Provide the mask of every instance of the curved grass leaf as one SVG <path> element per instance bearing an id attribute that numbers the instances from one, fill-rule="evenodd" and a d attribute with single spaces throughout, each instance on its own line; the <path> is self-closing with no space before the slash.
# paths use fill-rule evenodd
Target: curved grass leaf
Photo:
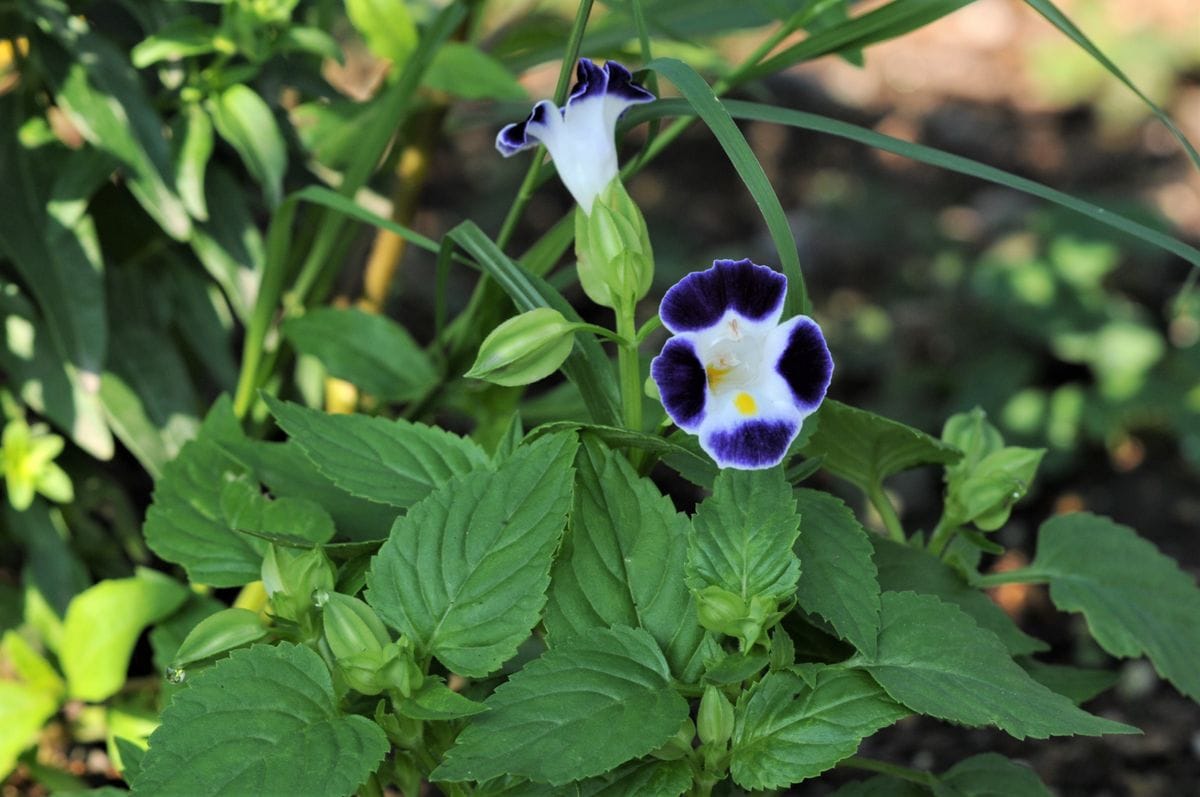
<path id="1" fill-rule="evenodd" d="M 1118 657 L 1147 656 L 1157 671 L 1190 698 L 1200 699 L 1200 587 L 1179 565 L 1129 528 L 1091 513 L 1078 513 L 1051 518 L 1039 529 L 1036 559 L 1023 574 L 1050 581 L 1050 598 L 1060 610 L 1082 612 L 1092 635 L 1105 650 Z"/>
<path id="2" fill-rule="evenodd" d="M 810 312 L 810 308 L 795 240 L 785 213 L 761 165 L 725 107 L 702 77 L 687 64 L 673 58 L 659 58 L 646 65 L 647 69 L 655 71 L 672 82 L 701 119 L 706 123 L 723 148 L 758 207 L 779 255 L 781 269 L 788 279 L 789 285 L 785 315 Z"/>
<path id="3" fill-rule="evenodd" d="M 701 673 L 705 634 L 697 618 L 696 607 L 682 575 L 688 550 L 689 523 L 651 481 L 638 476 L 626 459 L 593 439 L 585 439 L 576 459 L 576 486 L 570 527 L 554 566 L 545 622 L 551 647 L 574 636 L 585 636 L 595 629 L 621 625 L 642 628 L 657 640 L 677 679 L 694 683 Z"/>
<path id="4" fill-rule="evenodd" d="M 303 646 L 283 644 L 276 647 L 258 645 L 238 651 L 197 675 L 187 688 L 177 693 L 162 715 L 162 725 L 151 735 L 140 773 L 132 784 L 134 794 L 162 797 L 201 797 L 234 794 L 298 794 L 333 797 L 353 793 L 382 760 L 390 747 L 382 730 L 367 718 L 340 712 L 327 666 L 316 653 Z"/>
<path id="5" fill-rule="evenodd" d="M 1018 739 L 1070 735 L 1099 735 L 1111 733 L 1138 733 L 1137 729 L 1086 713 L 1067 699 L 1035 681 L 1011 659 L 996 635 L 983 629 L 961 610 L 932 596 L 908 592 L 884 592 L 881 597 L 881 628 L 876 655 L 855 657 L 852 661 L 870 672 L 891 697 L 917 712 L 969 726 L 995 725 Z"/>
<path id="6" fill-rule="evenodd" d="M 343 490 L 365 499 L 402 508 L 411 506 L 453 477 L 487 465 L 488 457 L 473 441 L 424 424 L 359 415 L 335 415 L 266 397 L 269 408 L 279 425 L 304 452 L 322 474 Z"/>
<path id="7" fill-rule="evenodd" d="M 874 653 L 879 625 L 879 601 L 880 587 L 870 539 L 849 508 L 839 499 L 827 493 L 802 488 L 794 493 L 801 521 L 800 530 L 794 549 L 803 567 L 796 594 L 799 606 L 828 620 L 840 636 L 868 655 Z"/>
<path id="8" fill-rule="evenodd" d="M 655 640 L 645 631 L 620 627 L 597 631 L 550 650 L 499 686 L 485 704 L 491 710 L 475 718 L 459 736 L 440 766 L 430 776 L 433 781 L 483 780 L 508 774 L 556 786 L 600 774 L 660 746 L 677 732 L 688 713 L 688 703 L 671 688 L 669 668 Z"/>
<path id="9" fill-rule="evenodd" d="M 865 673 L 852 670 L 821 669 L 809 682 L 790 672 L 774 672 L 767 675 L 738 701 L 730 770 L 735 782 L 747 790 L 778 789 L 819 775 L 856 751 L 861 740 L 911 713 L 895 702 Z"/>
<path id="10" fill-rule="evenodd" d="M 1200 266 L 1200 251 L 1169 236 L 1113 211 L 1056 190 L 1037 182 L 976 161 L 931 147 L 908 142 L 855 125 L 815 114 L 762 104 L 739 101 L 724 101 L 724 107 L 736 118 L 781 124 L 844 138 L 921 162 L 1005 186 L 1060 205 L 1180 257 L 1196 266 Z M 690 115 L 694 113 L 689 104 L 681 100 L 662 100 L 631 109 L 623 120 L 623 125 L 632 125 L 660 116 Z"/>
<path id="11" fill-rule="evenodd" d="M 367 577 L 367 600 L 389 625 L 407 635 L 423 653 L 435 655 L 450 671 L 477 677 L 489 675 L 515 654 L 536 624 L 546 599 L 552 557 L 562 535 L 571 500 L 576 437 L 562 433 L 522 447 L 496 470 L 483 470 L 450 480 L 398 519 L 389 538 L 372 561 Z"/>

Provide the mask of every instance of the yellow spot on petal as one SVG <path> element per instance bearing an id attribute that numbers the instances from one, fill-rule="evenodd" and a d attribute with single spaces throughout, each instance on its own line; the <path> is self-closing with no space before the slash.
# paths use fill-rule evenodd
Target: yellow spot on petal
<path id="1" fill-rule="evenodd" d="M 749 416 L 756 414 L 757 408 L 754 398 L 748 392 L 739 392 L 734 399 L 734 406 L 741 414 Z"/>
<path id="2" fill-rule="evenodd" d="M 725 377 L 734 369 L 730 368 L 723 368 L 712 365 L 708 365 L 705 369 L 707 379 L 710 389 L 716 390 Z"/>

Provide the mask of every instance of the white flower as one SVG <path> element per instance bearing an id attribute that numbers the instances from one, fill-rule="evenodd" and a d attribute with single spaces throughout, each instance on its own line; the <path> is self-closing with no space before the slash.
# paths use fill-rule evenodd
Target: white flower
<path id="1" fill-rule="evenodd" d="M 590 214 L 594 199 L 619 174 L 614 136 L 617 120 L 632 105 L 649 102 L 655 99 L 652 93 L 632 82 L 632 74 L 618 62 L 608 61 L 601 67 L 582 57 L 577 66 L 577 81 L 564 107 L 560 109 L 551 101 L 545 100 L 537 103 L 525 121 L 508 125 L 498 133 L 496 148 L 506 157 L 542 143 L 547 147 L 561 179 L 585 214 Z"/>

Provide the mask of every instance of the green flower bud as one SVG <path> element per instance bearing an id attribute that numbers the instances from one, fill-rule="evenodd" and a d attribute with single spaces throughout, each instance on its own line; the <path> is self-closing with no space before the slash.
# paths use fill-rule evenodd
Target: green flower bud
<path id="1" fill-rule="evenodd" d="M 391 638 L 382 622 L 371 607 L 359 599 L 334 592 L 324 593 L 323 613 L 325 638 L 335 658 L 339 660 L 367 652 L 382 652 L 384 647 L 391 642 Z"/>
<path id="2" fill-rule="evenodd" d="M 573 326 L 557 311 L 550 308 L 537 308 L 509 319 L 492 331 L 481 344 L 476 360 L 466 376 L 506 386 L 526 385 L 547 377 L 560 367 L 570 354 L 574 341 Z"/>
<path id="3" fill-rule="evenodd" d="M 696 732 L 695 726 L 690 718 L 685 718 L 677 733 L 655 750 L 651 751 L 650 755 L 661 760 L 676 760 L 691 754 L 693 742 Z"/>
<path id="4" fill-rule="evenodd" d="M 734 725 L 734 706 L 716 686 L 709 685 L 702 696 L 696 722 L 697 732 L 702 744 L 720 747 L 724 747 L 732 736 Z"/>
<path id="5" fill-rule="evenodd" d="M 337 658 L 337 665 L 349 686 L 356 691 L 368 695 L 380 694 L 389 685 L 381 672 L 386 664 L 382 649 L 371 651 L 364 651 L 356 654 Z"/>
<path id="6" fill-rule="evenodd" d="M 737 638 L 741 651 L 747 651 L 758 641 L 764 630 L 774 624 L 782 616 L 777 612 L 778 603 L 775 599 L 764 596 L 752 596 L 748 604 L 739 596 L 715 585 L 710 585 L 696 594 L 699 621 L 706 629 Z"/>
<path id="7" fill-rule="evenodd" d="M 320 548 L 298 549 L 271 544 L 265 555 L 261 573 L 264 586 L 272 602 L 276 615 L 286 619 L 298 621 L 310 615 L 313 609 L 313 594 L 319 590 L 333 590 L 336 574 L 333 564 Z"/>
<path id="8" fill-rule="evenodd" d="M 653 277 L 653 257 L 647 228 L 640 210 L 630 197 L 619 179 L 615 179 L 598 195 L 588 215 L 581 208 L 576 215 L 576 251 L 580 282 L 587 296 L 599 305 L 611 308 L 632 304 L 647 294 Z"/>
<path id="9" fill-rule="evenodd" d="M 178 670 L 192 663 L 216 656 L 262 639 L 269 631 L 259 613 L 239 608 L 229 608 L 209 616 L 196 625 L 180 645 L 173 660 L 172 667 Z"/>

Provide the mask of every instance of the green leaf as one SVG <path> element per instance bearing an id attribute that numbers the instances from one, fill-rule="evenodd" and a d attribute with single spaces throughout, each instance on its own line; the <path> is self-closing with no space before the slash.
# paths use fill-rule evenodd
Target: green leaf
<path id="1" fill-rule="evenodd" d="M 394 0 L 346 0 L 346 11 L 351 22 L 366 41 L 369 48 L 376 56 L 391 60 L 397 73 L 401 70 L 417 46 L 418 38 L 417 28 L 405 3 Z"/>
<path id="2" fill-rule="evenodd" d="M 332 415 L 269 397 L 264 398 L 280 426 L 314 463 L 319 471 L 339 487 L 356 496 L 402 508 L 411 506 L 453 477 L 486 466 L 489 458 L 475 442 L 440 429 L 406 421 L 356 415 Z"/>
<path id="3" fill-rule="evenodd" d="M 437 373 L 427 355 L 405 329 L 388 318 L 356 309 L 320 308 L 285 322 L 281 330 L 298 352 L 316 357 L 323 364 L 330 375 L 350 382 L 365 392 L 385 401 L 405 401 L 417 398 L 437 381 Z"/>
<path id="4" fill-rule="evenodd" d="M 909 591 L 932 595 L 955 605 L 974 619 L 979 626 L 992 632 L 1003 642 L 1010 654 L 1016 656 L 1047 650 L 1049 646 L 1042 641 L 1026 634 L 983 592 L 970 586 L 960 573 L 925 551 L 874 536 L 869 538 L 874 547 L 874 558 L 878 571 L 879 583 L 884 590 L 896 592 Z"/>
<path id="5" fill-rule="evenodd" d="M 796 594 L 799 606 L 808 612 L 814 612 L 829 621 L 840 636 L 869 656 L 874 652 L 879 623 L 879 599 L 880 587 L 870 539 L 849 508 L 833 495 L 809 489 L 801 489 L 794 492 L 801 521 L 800 530 L 794 549 L 803 567 Z"/>
<path id="6" fill-rule="evenodd" d="M 552 557 L 560 541 L 571 500 L 573 472 L 571 465 L 578 444 L 573 434 L 559 434 L 522 447 L 496 470 L 482 470 L 450 480 L 398 519 L 387 542 L 373 560 L 367 576 L 367 600 L 390 626 L 410 637 L 422 652 L 435 655 L 448 669 L 468 676 L 484 677 L 512 657 L 537 622 L 543 606 Z"/>
<path id="7" fill-rule="evenodd" d="M 507 773 L 556 786 L 603 773 L 633 758 L 647 754 L 674 735 L 688 714 L 688 703 L 671 688 L 669 668 L 655 640 L 645 630 L 618 628 L 599 630 L 546 652 L 500 686 L 485 703 L 491 710 L 472 720 L 430 778 L 434 781 L 484 780 Z"/>
<path id="8" fill-rule="evenodd" d="M 428 676 L 417 691 L 395 704 L 396 711 L 403 716 L 424 721 L 444 721 L 464 718 L 478 714 L 488 710 L 486 706 L 449 689 L 442 679 L 436 676 Z"/>
<path id="9" fill-rule="evenodd" d="M 0 679 L 0 727 L 4 728 L 4 733 L 0 735 L 0 778 L 6 778 L 16 766 L 18 756 L 27 748 L 35 744 L 45 722 L 57 712 L 59 701 L 53 696 L 40 691 L 33 690 L 18 682 Z"/>
<path id="10" fill-rule="evenodd" d="M 608 773 L 572 783 L 567 793 L 575 797 L 678 797 L 689 790 L 693 783 L 693 773 L 687 759 L 665 760 L 646 758 L 629 762 Z M 478 797 L 561 797 L 564 788 L 509 777 L 481 784 L 475 792 Z"/>
<path id="11" fill-rule="evenodd" d="M 246 469 L 223 449 L 223 444 L 243 439 L 241 429 L 232 414 L 228 399 L 223 397 L 214 404 L 195 439 L 184 446 L 178 457 L 167 464 L 155 486 L 152 503 L 147 512 L 144 532 L 148 546 L 163 559 L 182 565 L 193 582 L 218 586 L 238 586 L 257 580 L 260 574 L 263 543 L 234 531 L 225 520 L 219 503 L 226 479 L 243 475 Z"/>
<path id="12" fill-rule="evenodd" d="M 702 77 L 684 62 L 671 58 L 657 58 L 644 67 L 669 79 L 710 129 L 721 145 L 758 207 L 780 258 L 781 270 L 787 277 L 789 286 L 786 315 L 809 312 L 809 303 L 794 236 L 786 215 L 759 161 L 725 107 Z"/>
<path id="13" fill-rule="evenodd" d="M 936 797 L 1051 797 L 1051 793 L 1031 769 L 996 753 L 984 753 L 962 761 L 940 776 L 933 785 L 933 792 Z"/>
<path id="14" fill-rule="evenodd" d="M 1148 541 L 1129 528 L 1088 512 L 1053 517 L 1040 527 L 1036 557 L 1027 572 L 1050 583 L 1050 599 L 1062 611 L 1082 612 L 1092 635 L 1105 650 L 1117 657 L 1147 656 L 1158 672 L 1187 696 L 1200 701 L 1200 622 L 1200 591 L 1194 579 Z"/>
<path id="15" fill-rule="evenodd" d="M 996 635 L 980 627 L 960 609 L 933 596 L 906 592 L 884 592 L 881 597 L 881 630 L 875 656 L 858 655 L 853 661 L 869 671 L 891 697 L 919 713 L 969 726 L 995 725 L 1017 738 L 1044 738 L 1057 735 L 1100 735 L 1108 733 L 1138 733 L 1135 728 L 1088 714 L 1063 697 L 1035 681 L 1011 659 Z"/>
<path id="16" fill-rule="evenodd" d="M 182 136 L 175 158 L 175 181 L 182 201 L 191 215 L 197 220 L 204 221 L 208 219 L 208 212 L 205 188 L 206 169 L 213 150 L 214 143 L 213 124 L 208 112 L 198 104 L 189 104 L 182 113 Z"/>
<path id="17" fill-rule="evenodd" d="M 783 477 L 782 468 L 752 471 L 725 469 L 718 475 L 712 495 L 699 506 L 693 520 L 694 530 L 688 563 L 688 584 L 695 592 L 716 585 L 746 600 L 758 596 L 779 601 L 789 598 L 795 589 L 801 564 L 792 550 L 801 525 L 791 487 Z"/>
<path id="18" fill-rule="evenodd" d="M 718 471 L 711 459 L 701 453 L 697 445 L 695 449 L 679 444 L 685 438 L 672 435 L 670 440 L 653 433 L 637 432 L 625 428 L 570 421 L 555 421 L 538 426 L 529 432 L 529 439 L 535 439 L 540 436 L 570 429 L 579 431 L 602 441 L 612 449 L 635 448 L 656 457 L 663 457 L 672 463 L 683 462 L 699 467 L 707 468 L 711 475 L 708 481 L 709 489 Z M 695 436 L 688 436 L 691 440 L 695 440 Z"/>
<path id="19" fill-rule="evenodd" d="M 204 54 L 215 51 L 216 47 L 214 40 L 218 30 L 206 24 L 196 17 L 186 16 L 172 21 L 133 47 L 130 52 L 130 61 L 136 68 L 141 69 L 164 60 L 176 60 L 189 56 Z"/>
<path id="20" fill-rule="evenodd" d="M 84 450 L 101 460 L 111 459 L 114 449 L 113 439 L 96 392 L 86 389 L 77 369 L 65 362 L 52 343 L 46 323 L 14 284 L 0 280 L 0 323 L 5 331 L 0 349 L 0 363 L 22 401 L 52 422 Z"/>
<path id="21" fill-rule="evenodd" d="M 915 783 L 883 775 L 879 775 L 865 780 L 852 782 L 843 786 L 833 793 L 832 797 L 929 797 L 931 791 Z"/>
<path id="22" fill-rule="evenodd" d="M 281 497 L 272 499 L 263 494 L 258 484 L 243 480 L 231 480 L 226 483 L 221 491 L 220 506 L 223 516 L 231 528 L 241 531 L 282 533 L 298 537 L 311 542 L 324 543 L 333 538 L 335 530 L 332 518 L 319 504 L 306 499 Z"/>
<path id="23" fill-rule="evenodd" d="M 826 398 L 818 412 L 819 425 L 803 451 L 806 457 L 823 457 L 822 468 L 867 492 L 893 474 L 924 464 L 944 464 L 956 462 L 961 455 L 956 449 L 918 430 L 887 418 Z"/>
<path id="24" fill-rule="evenodd" d="M 95 147 L 112 155 L 128 170 L 127 186 L 143 208 L 175 240 L 187 240 L 192 230 L 190 218 L 173 186 L 169 147 L 162 131 L 163 125 L 127 56 L 106 39 L 92 31 L 82 17 L 72 16 L 66 5 L 56 0 L 38 0 L 32 4 L 39 26 L 65 49 L 49 46 L 39 51 L 39 62 L 44 65 L 59 104 L 86 140 Z"/>
<path id="25" fill-rule="evenodd" d="M 778 789 L 816 776 L 853 754 L 863 739 L 910 713 L 890 699 L 869 676 L 862 672 L 823 668 L 817 672 L 811 685 L 795 674 L 783 672 L 770 673 L 738 701 L 730 770 L 735 782 L 746 789 Z"/>
<path id="26" fill-rule="evenodd" d="M 524 100 L 527 96 L 526 91 L 504 64 L 471 44 L 463 42 L 447 42 L 436 54 L 425 76 L 425 86 L 467 99 Z"/>
<path id="27" fill-rule="evenodd" d="M 1077 704 L 1081 704 L 1116 685 L 1119 679 L 1118 673 L 1112 671 L 1081 668 L 1065 665 L 1046 664 L 1032 659 L 1023 659 L 1019 663 L 1034 679 L 1056 692 L 1067 697 Z"/>
<path id="28" fill-rule="evenodd" d="M 145 627 L 171 614 L 185 601 L 189 593 L 186 587 L 155 571 L 140 568 L 135 577 L 103 581 L 75 596 L 68 607 L 64 621 L 63 639 L 59 655 L 71 698 L 96 702 L 104 700 L 117 692 L 124 683 L 134 646 Z"/>
<path id="29" fill-rule="evenodd" d="M 639 478 L 624 456 L 613 452 L 588 434 L 576 458 L 576 485 L 570 527 L 553 569 L 545 622 L 551 647 L 576 635 L 587 635 L 594 629 L 621 625 L 644 628 L 658 642 L 676 678 L 695 683 L 702 671 L 706 633 L 697 620 L 695 604 L 684 580 L 690 524 L 648 478 Z"/>
<path id="30" fill-rule="evenodd" d="M 247 169 L 262 186 L 266 200 L 273 209 L 282 200 L 282 184 L 287 165 L 287 147 L 270 107 L 253 89 L 241 84 L 235 84 L 213 99 L 210 109 L 217 132 L 238 152 Z"/>
<path id="31" fill-rule="evenodd" d="M 389 748 L 383 730 L 365 717 L 341 714 L 327 667 L 317 654 L 303 646 L 284 644 L 277 647 L 259 645 L 232 653 L 229 658 L 198 674 L 187 688 L 180 691 L 162 714 L 162 724 L 153 734 L 139 775 L 133 783 L 134 793 L 159 797 L 261 793 L 266 788 L 273 793 L 338 796 L 353 793 L 382 760 Z"/>

